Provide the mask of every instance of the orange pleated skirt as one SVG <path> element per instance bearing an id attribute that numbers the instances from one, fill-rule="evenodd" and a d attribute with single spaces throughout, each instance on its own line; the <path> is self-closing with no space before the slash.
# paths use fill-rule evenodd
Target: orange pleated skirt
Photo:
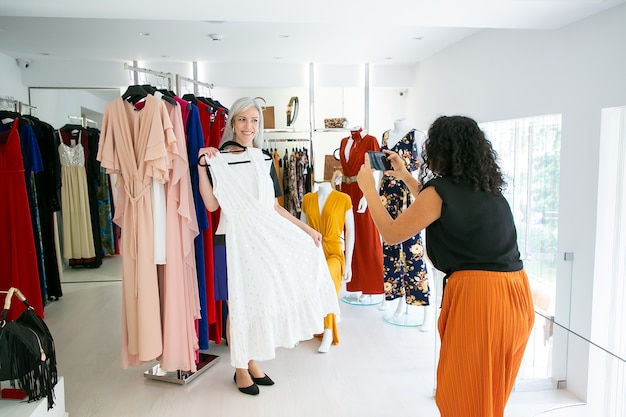
<path id="1" fill-rule="evenodd" d="M 447 281 L 438 326 L 441 339 L 440 355 L 437 372 L 436 402 L 442 417 L 503 417 L 505 406 L 513 388 L 534 321 L 534 312 L 531 292 L 525 270 L 514 272 L 464 271 L 454 272 Z"/>

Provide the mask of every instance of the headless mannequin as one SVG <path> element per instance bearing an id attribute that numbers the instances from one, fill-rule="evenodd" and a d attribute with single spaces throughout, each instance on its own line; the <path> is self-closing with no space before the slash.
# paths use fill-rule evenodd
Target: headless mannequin
<path id="1" fill-rule="evenodd" d="M 351 136 L 347 140 L 344 152 L 344 154 L 346 161 L 349 161 L 349 155 L 353 144 L 353 140 Z M 357 213 L 364 213 L 367 208 L 367 202 L 364 196 L 359 200 L 359 204 L 357 208 Z M 350 129 L 352 133 L 361 129 L 361 126 L 355 126 Z M 362 139 L 368 133 L 364 130 L 361 130 L 360 134 Z"/>
<path id="2" fill-rule="evenodd" d="M 346 161 L 349 161 L 350 153 L 353 143 L 352 133 L 360 130 L 360 135 L 362 139 L 368 133 L 358 125 L 350 128 L 351 133 L 350 137 L 348 137 L 344 151 L 344 154 Z M 364 213 L 367 208 L 367 202 L 364 196 L 359 200 L 359 203 L 357 209 L 357 213 Z M 362 295 L 358 299 L 359 303 L 368 304 L 372 304 L 371 295 Z M 382 176 L 379 171 L 375 171 L 373 175 L 374 175 L 377 182 L 381 181 Z"/>
<path id="3" fill-rule="evenodd" d="M 404 118 L 401 118 L 394 121 L 394 125 L 393 129 L 389 131 L 389 134 L 387 140 L 387 145 L 390 150 L 410 131 L 414 129 L 408 121 Z"/>
<path id="4" fill-rule="evenodd" d="M 352 209 L 348 209 L 345 214 L 344 225 L 344 241 L 345 261 L 343 281 L 350 282 L 352 275 L 352 261 L 354 245 L 354 219 Z M 328 182 L 324 182 L 319 185 L 318 192 L 318 206 L 321 214 L 330 193 L 334 190 L 334 186 Z M 324 329 L 322 340 L 317 352 L 324 353 L 329 351 L 333 341 L 332 329 Z M 303 210 L 301 213 L 301 220 L 306 223 L 306 215 Z"/>
<path id="5" fill-rule="evenodd" d="M 405 118 L 399 118 L 394 121 L 394 127 L 389 132 L 387 139 L 387 149 L 393 149 L 399 141 L 403 139 L 410 131 L 415 130 Z M 398 318 L 403 314 L 408 314 L 408 310 L 409 306 L 406 302 L 406 296 L 397 298 L 397 306 L 395 311 L 393 314 L 394 318 Z M 423 322 L 420 328 L 420 330 L 425 332 L 430 330 L 430 310 L 429 306 L 424 306 L 424 311 Z M 379 308 L 380 311 L 386 311 L 390 302 L 384 298 Z M 417 175 L 417 171 L 413 171 L 412 175 Z"/>

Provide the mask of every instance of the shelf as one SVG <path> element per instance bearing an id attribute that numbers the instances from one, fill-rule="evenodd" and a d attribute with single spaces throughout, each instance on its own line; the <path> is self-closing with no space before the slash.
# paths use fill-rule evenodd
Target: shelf
<path id="1" fill-rule="evenodd" d="M 309 130 L 303 129 L 282 128 L 275 128 L 273 129 L 264 129 L 264 133 L 309 133 Z"/>
<path id="2" fill-rule="evenodd" d="M 317 133 L 324 132 L 348 132 L 351 130 L 348 128 L 323 128 L 319 129 L 315 129 L 316 134 Z"/>

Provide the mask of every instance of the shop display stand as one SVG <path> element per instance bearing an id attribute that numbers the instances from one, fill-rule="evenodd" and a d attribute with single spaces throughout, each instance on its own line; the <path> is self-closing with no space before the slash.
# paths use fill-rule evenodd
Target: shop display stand
<path id="1" fill-rule="evenodd" d="M 383 295 L 381 294 L 369 294 L 353 293 L 342 297 L 342 301 L 347 304 L 354 305 L 365 306 L 369 306 L 381 304 Z"/>
<path id="2" fill-rule="evenodd" d="M 424 319 L 424 313 L 420 314 L 417 310 L 423 310 L 423 307 L 418 309 L 418 306 L 411 306 L 408 304 L 404 303 L 404 307 L 396 309 L 396 311 L 392 313 L 386 315 L 382 318 L 387 323 L 399 326 L 412 327 L 418 327 L 422 326 Z M 403 298 L 398 300 L 403 303 L 404 299 Z"/>
<path id="3" fill-rule="evenodd" d="M 197 372 L 183 371 L 175 371 L 167 372 L 162 370 L 158 364 L 144 372 L 144 377 L 155 380 L 184 385 L 192 381 L 198 376 L 210 368 L 218 362 L 220 357 L 216 355 L 200 353 L 199 356 L 200 361 L 197 365 Z"/>

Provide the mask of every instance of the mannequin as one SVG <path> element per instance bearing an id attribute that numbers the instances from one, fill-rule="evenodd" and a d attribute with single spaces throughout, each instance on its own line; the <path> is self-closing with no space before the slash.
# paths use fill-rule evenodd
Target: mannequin
<path id="1" fill-rule="evenodd" d="M 350 304 L 366 305 L 379 304 L 372 302 L 372 295 L 384 294 L 383 275 L 382 246 L 379 233 L 374 224 L 361 191 L 356 181 L 356 175 L 363 164 L 366 152 L 371 151 L 380 151 L 379 141 L 373 136 L 368 134 L 358 125 L 350 129 L 350 135 L 342 139 L 339 154 L 343 173 L 342 178 L 341 191 L 349 195 L 352 202 L 352 208 L 354 216 L 355 234 L 358 238 L 355 242 L 352 266 L 352 280 L 346 284 L 346 291 L 351 292 L 361 292 L 356 302 L 351 301 L 354 297 L 344 297 L 344 301 Z"/>
<path id="2" fill-rule="evenodd" d="M 331 183 L 325 182 L 319 185 L 319 191 L 305 194 L 302 204 L 301 220 L 322 234 L 322 245 L 327 262 L 337 293 L 341 288 L 342 280 L 350 282 L 352 275 L 352 261 L 354 245 L 354 220 L 351 201 L 348 195 L 334 189 Z M 335 314 L 328 314 L 324 320 L 324 331 L 322 335 L 315 335 L 321 342 L 317 352 L 324 353 L 329 351 L 331 345 L 339 343 L 336 319 Z M 345 238 L 343 243 L 341 237 L 342 232 Z"/>
<path id="3" fill-rule="evenodd" d="M 354 143 L 354 138 L 352 137 L 357 135 L 361 137 L 361 139 L 365 137 L 367 133 L 359 125 L 350 128 L 351 134 L 346 143 L 344 150 L 344 156 L 347 162 L 350 158 L 350 152 Z M 364 213 L 367 208 L 367 202 L 363 196 L 359 201 L 359 203 L 356 211 L 359 213 Z"/>
<path id="4" fill-rule="evenodd" d="M 414 129 L 408 121 L 404 118 L 400 118 L 395 120 L 393 129 L 389 131 L 389 135 L 387 141 L 387 147 L 392 150 L 398 142 L 410 131 Z"/>
<path id="5" fill-rule="evenodd" d="M 425 306 L 424 319 L 420 329 L 427 332 L 430 328 L 429 305 L 430 292 L 424 247 L 421 232 L 399 244 L 393 245 L 388 245 L 383 242 L 383 249 L 385 298 L 379 309 L 386 310 L 390 301 L 397 300 L 397 306 L 394 315 L 384 319 L 394 324 L 407 325 L 419 325 L 412 320 L 408 322 L 408 306 Z M 383 134 L 381 150 L 389 149 L 397 153 L 406 163 L 406 168 L 415 176 L 419 163 L 419 150 L 424 138 L 423 133 L 411 127 L 409 123 L 403 118 L 395 120 L 393 129 L 387 131 Z M 397 180 L 391 175 L 384 175 L 379 184 L 379 193 L 390 216 L 395 218 L 411 204 L 414 198 L 404 183 Z"/>

